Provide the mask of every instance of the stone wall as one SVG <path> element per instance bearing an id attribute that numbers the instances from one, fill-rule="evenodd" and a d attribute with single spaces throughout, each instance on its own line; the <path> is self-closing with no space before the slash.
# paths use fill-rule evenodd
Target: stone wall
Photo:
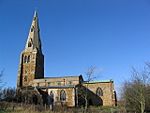
<path id="1" fill-rule="evenodd" d="M 51 77 L 40 79 L 34 79 L 33 82 L 33 86 L 69 86 L 76 85 L 80 83 L 80 76 L 66 76 L 62 77 Z"/>
<path id="2" fill-rule="evenodd" d="M 61 102 L 65 105 L 69 107 L 74 107 L 75 105 L 75 92 L 74 88 L 49 88 L 48 91 L 49 96 L 52 91 L 54 95 L 54 104 L 60 104 Z M 60 93 L 63 89 L 64 90 L 66 94 L 66 100 L 65 101 L 61 101 L 60 98 Z"/>
<path id="3" fill-rule="evenodd" d="M 115 96 L 116 97 L 115 95 L 114 97 L 114 85 L 113 81 L 107 81 L 105 82 L 93 82 L 86 84 L 88 83 L 85 83 L 82 85 L 89 89 L 90 93 L 91 91 L 90 95 L 91 99 L 93 102 L 94 103 L 95 103 L 94 101 L 95 99 L 93 98 L 96 98 L 96 95 L 100 97 L 98 98 L 103 102 L 99 104 L 102 104 L 104 106 L 115 106 L 116 102 L 115 104 L 116 100 Z M 96 92 L 98 88 L 101 88 L 102 92 L 102 95 L 97 95 Z"/>

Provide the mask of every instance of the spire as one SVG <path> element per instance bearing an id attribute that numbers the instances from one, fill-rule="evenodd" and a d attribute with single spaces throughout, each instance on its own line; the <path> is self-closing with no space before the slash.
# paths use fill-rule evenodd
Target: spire
<path id="1" fill-rule="evenodd" d="M 34 16 L 35 17 L 37 17 L 37 11 L 35 9 Z"/>
<path id="2" fill-rule="evenodd" d="M 39 30 L 40 32 L 39 28 L 38 19 L 37 10 L 36 12 L 35 10 L 34 15 L 30 29 L 28 37 L 25 48 L 25 50 L 33 50 L 37 49 L 37 50 L 41 51 L 41 44 L 40 35 Z"/>

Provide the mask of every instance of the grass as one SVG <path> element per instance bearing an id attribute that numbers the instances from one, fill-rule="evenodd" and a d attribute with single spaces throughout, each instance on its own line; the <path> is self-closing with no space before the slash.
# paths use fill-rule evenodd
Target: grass
<path id="1" fill-rule="evenodd" d="M 46 109 L 42 106 L 38 105 L 34 106 L 36 105 L 28 105 L 22 104 L 6 103 L 0 103 L 0 113 L 85 113 L 84 110 L 84 108 L 70 108 L 58 106 L 54 106 L 54 111 L 51 111 L 47 106 L 47 109 Z M 120 111 L 120 108 L 116 107 L 98 107 L 90 106 L 88 109 L 87 113 L 122 113 L 124 112 Z"/>

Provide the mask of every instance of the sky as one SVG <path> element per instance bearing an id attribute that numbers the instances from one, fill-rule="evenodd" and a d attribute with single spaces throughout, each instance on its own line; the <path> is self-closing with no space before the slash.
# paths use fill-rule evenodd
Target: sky
<path id="1" fill-rule="evenodd" d="M 39 19 L 40 31 L 42 46 L 43 53 L 45 57 L 44 68 L 46 78 L 47 77 L 55 76 L 74 75 L 78 75 L 82 74 L 85 80 L 86 78 L 85 73 L 90 66 L 95 66 L 96 68 L 95 74 L 96 78 L 95 80 L 107 80 L 111 79 L 114 80 L 116 90 L 119 92 L 121 86 L 124 80 L 130 79 L 132 67 L 139 69 L 144 66 L 144 63 L 150 61 L 150 0 L 0 0 L 0 70 L 4 71 L 2 80 L 5 82 L 5 87 L 16 87 L 17 74 L 19 62 L 20 53 L 24 50 L 31 23 L 33 18 L 34 11 L 37 10 Z"/>

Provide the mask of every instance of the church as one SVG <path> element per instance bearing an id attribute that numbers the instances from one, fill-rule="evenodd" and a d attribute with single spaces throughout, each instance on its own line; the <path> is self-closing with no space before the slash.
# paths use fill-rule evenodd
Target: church
<path id="1" fill-rule="evenodd" d="M 115 89 L 114 88 L 114 84 L 113 80 L 90 81 L 88 82 L 83 79 L 82 75 L 61 76 L 55 77 L 44 77 L 44 56 L 42 52 L 42 47 L 40 35 L 39 25 L 37 12 L 35 11 L 31 26 L 29 32 L 25 47 L 23 51 L 21 52 L 20 56 L 20 60 L 17 79 L 17 89 L 21 89 L 19 90 L 22 91 L 25 89 L 31 88 L 37 92 L 36 95 L 40 95 L 45 96 L 40 91 L 45 92 L 52 97 L 54 101 L 54 105 L 60 103 L 60 102 L 64 104 L 69 107 L 74 107 L 79 106 L 85 104 L 85 100 L 87 98 L 88 105 L 105 106 L 116 106 L 117 102 Z M 85 93 L 86 94 L 86 98 L 85 97 Z"/>

